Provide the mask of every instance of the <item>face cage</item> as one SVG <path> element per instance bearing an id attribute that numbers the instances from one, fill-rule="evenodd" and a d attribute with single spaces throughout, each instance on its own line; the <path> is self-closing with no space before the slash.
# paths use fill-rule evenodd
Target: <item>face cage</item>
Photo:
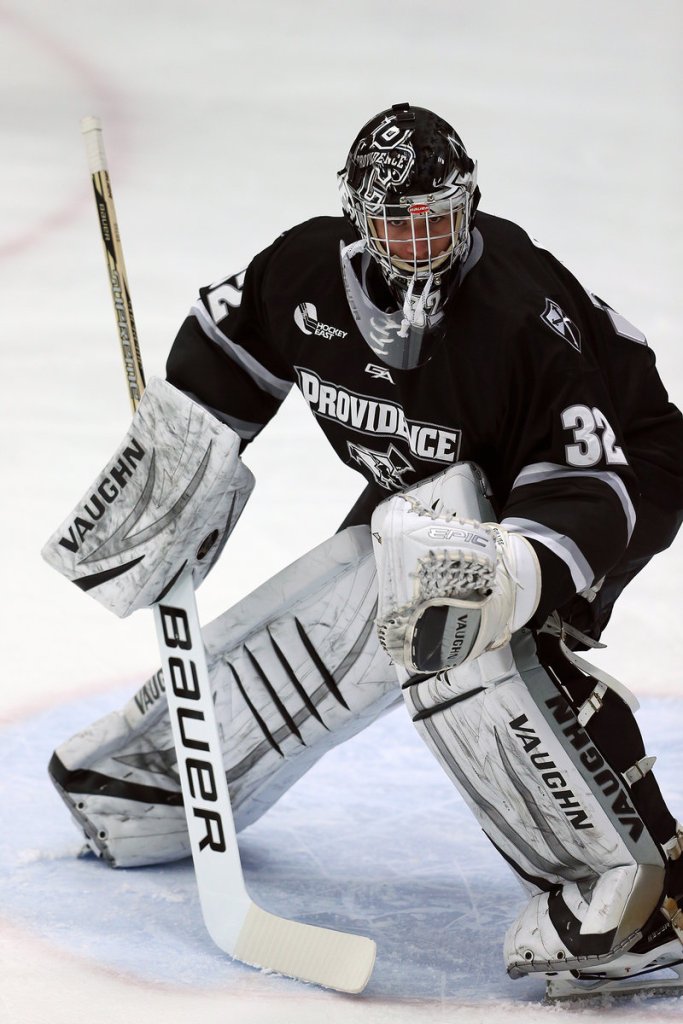
<path id="1" fill-rule="evenodd" d="M 412 280 L 425 281 L 431 274 L 438 281 L 468 249 L 471 195 L 466 185 L 459 185 L 446 197 L 407 197 L 401 200 L 401 206 L 367 203 L 348 188 L 348 196 L 355 215 L 356 224 L 370 251 L 389 283 L 409 284 Z"/>

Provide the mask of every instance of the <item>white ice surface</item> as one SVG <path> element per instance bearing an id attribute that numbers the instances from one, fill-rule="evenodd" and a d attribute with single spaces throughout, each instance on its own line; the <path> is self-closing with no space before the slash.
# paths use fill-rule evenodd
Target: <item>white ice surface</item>
<path id="1" fill-rule="evenodd" d="M 70 860 L 78 839 L 43 778 L 51 746 L 121 699 L 156 663 L 153 625 L 144 612 L 121 623 L 41 564 L 39 549 L 113 451 L 127 427 L 129 415 L 79 121 L 86 113 L 101 116 L 147 376 L 162 374 L 167 349 L 199 286 L 239 268 L 282 229 L 315 213 L 337 212 L 335 175 L 360 124 L 383 106 L 404 99 L 437 109 L 452 120 L 479 161 L 483 208 L 518 221 L 559 255 L 584 282 L 648 334 L 673 400 L 683 404 L 681 148 L 683 6 L 676 0 L 479 1 L 285 0 L 122 0 L 114 5 L 76 0 L 7 0 L 0 4 L 0 228 L 3 491 L 2 677 L 0 683 L 2 901 L 0 905 L 0 1023 L 75 1024 L 93 1020 L 167 1022 L 369 1022 L 534 1021 L 599 1011 L 541 1007 L 502 977 L 498 945 L 518 892 L 464 816 L 461 804 L 398 714 L 328 761 L 243 839 L 250 880 L 269 908 L 314 920 L 337 913 L 353 929 L 377 928 L 389 944 L 373 990 L 359 999 L 339 997 L 225 964 L 208 949 L 193 905 L 189 868 L 108 876 L 96 865 Z M 360 478 L 335 461 L 301 401 L 294 396 L 247 457 L 258 486 L 228 552 L 198 595 L 202 617 L 208 619 L 333 531 L 362 487 Z M 679 626 L 683 544 L 680 539 L 623 595 L 598 661 L 642 696 L 649 750 L 660 755 L 659 773 L 675 797 L 681 770 L 673 724 L 680 720 L 680 692 Z M 599 1012 L 628 1021 L 681 1020 L 681 1002 L 631 1003 Z M 343 804 L 355 827 L 329 812 L 329 794 L 339 791 L 338 768 L 350 780 Z M 356 848 L 346 849 L 348 832 L 362 834 Z M 304 830 L 312 806 L 316 827 Z"/>

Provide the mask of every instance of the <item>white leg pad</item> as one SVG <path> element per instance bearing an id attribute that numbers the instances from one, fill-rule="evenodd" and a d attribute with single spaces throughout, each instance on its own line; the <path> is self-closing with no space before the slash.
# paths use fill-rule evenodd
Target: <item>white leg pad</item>
<path id="1" fill-rule="evenodd" d="M 327 751 L 358 732 L 402 700 L 395 672 L 375 637 L 376 577 L 369 529 L 354 526 L 328 540 L 274 577 L 203 630 L 227 777 L 238 830 L 256 820 Z M 59 747 L 49 767 L 55 782 L 93 847 L 117 867 L 175 860 L 190 854 L 162 677 L 157 672 L 120 711 L 113 712 Z"/>
<path id="2" fill-rule="evenodd" d="M 420 681 L 404 682 L 405 700 L 420 734 L 460 791 L 484 830 L 534 896 L 507 938 L 506 954 L 511 972 L 562 969 L 568 959 L 583 957 L 598 963 L 611 958 L 638 940 L 641 928 L 659 904 L 664 882 L 663 854 L 635 810 L 626 785 L 607 764 L 578 723 L 576 716 L 536 658 L 532 634 L 522 629 L 511 644 L 481 656 L 476 661 Z M 558 943 L 560 923 L 566 918 L 577 937 L 573 944 Z M 550 889 L 556 893 L 554 912 L 546 919 Z M 558 902 L 564 899 L 570 906 L 563 918 Z"/>

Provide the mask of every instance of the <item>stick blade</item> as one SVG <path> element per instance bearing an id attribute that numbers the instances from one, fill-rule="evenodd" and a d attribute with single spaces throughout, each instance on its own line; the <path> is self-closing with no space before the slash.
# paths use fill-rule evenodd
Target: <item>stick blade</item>
<path id="1" fill-rule="evenodd" d="M 252 902 L 231 955 L 252 966 L 268 969 L 287 976 L 346 993 L 359 993 L 365 988 L 372 972 L 377 948 L 374 941 L 363 936 L 346 933 L 288 920 L 269 913 Z"/>

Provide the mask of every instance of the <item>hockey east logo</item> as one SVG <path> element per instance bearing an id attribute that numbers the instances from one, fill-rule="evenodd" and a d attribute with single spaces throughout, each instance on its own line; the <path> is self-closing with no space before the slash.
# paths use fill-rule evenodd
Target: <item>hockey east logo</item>
<path id="1" fill-rule="evenodd" d="M 331 420 L 362 434 L 392 438 L 406 442 L 411 453 L 421 459 L 448 464 L 458 461 L 461 442 L 461 431 L 433 424 L 408 420 L 401 406 L 396 403 L 356 393 L 324 380 L 312 371 L 295 366 L 301 392 L 316 417 Z M 411 463 L 392 445 L 383 453 L 355 445 L 371 462 L 374 455 L 385 460 L 385 469 L 393 479 L 413 469 Z M 389 485 L 381 479 L 383 486 Z"/>
<path id="2" fill-rule="evenodd" d="M 296 308 L 294 314 L 294 320 L 296 324 L 303 333 L 307 335 L 313 335 L 330 340 L 336 338 L 340 339 L 347 337 L 348 332 L 342 330 L 328 324 L 319 321 L 316 307 L 312 303 L 302 302 Z"/>

